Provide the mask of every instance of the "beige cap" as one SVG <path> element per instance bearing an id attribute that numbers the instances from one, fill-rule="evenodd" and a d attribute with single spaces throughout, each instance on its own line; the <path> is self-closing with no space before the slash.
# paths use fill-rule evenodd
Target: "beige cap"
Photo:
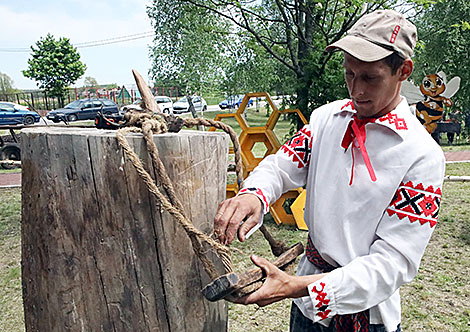
<path id="1" fill-rule="evenodd" d="M 348 32 L 346 36 L 331 45 L 327 46 L 326 51 L 332 51 L 340 49 L 348 53 L 358 59 L 367 62 L 371 62 L 381 60 L 396 51 L 403 59 L 411 58 L 417 39 L 417 28 L 401 14 L 392 10 L 378 10 L 363 16 L 356 23 Z"/>

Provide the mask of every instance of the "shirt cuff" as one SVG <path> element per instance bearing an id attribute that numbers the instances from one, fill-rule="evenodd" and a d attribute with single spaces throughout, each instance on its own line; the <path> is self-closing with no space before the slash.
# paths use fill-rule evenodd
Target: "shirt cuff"
<path id="1" fill-rule="evenodd" d="M 313 314 L 314 322 L 318 322 L 332 317 L 337 315 L 336 302 L 333 290 L 332 281 L 326 276 L 309 285 L 308 286 L 308 292 L 311 300 L 313 304 Z"/>
<path id="2" fill-rule="evenodd" d="M 243 188 L 237 193 L 237 197 L 238 195 L 247 194 L 252 194 L 258 197 L 261 201 L 263 205 L 263 212 L 264 214 L 268 213 L 269 209 L 269 204 L 263 192 L 260 188 Z"/>

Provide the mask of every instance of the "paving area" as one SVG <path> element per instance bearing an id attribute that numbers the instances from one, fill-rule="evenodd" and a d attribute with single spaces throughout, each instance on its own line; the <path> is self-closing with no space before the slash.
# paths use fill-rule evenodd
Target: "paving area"
<path id="1" fill-rule="evenodd" d="M 464 151 L 457 151 L 447 152 L 445 153 L 446 161 L 470 161 L 470 151 L 468 150 Z"/>
<path id="2" fill-rule="evenodd" d="M 6 173 L 0 174 L 0 187 L 21 187 L 21 173 L 19 172 L 17 173 Z M 455 161 L 470 161 L 470 149 L 465 151 L 459 151 L 447 152 L 445 153 L 446 161 L 452 162 Z"/>
<path id="3" fill-rule="evenodd" d="M 0 173 L 0 187 L 20 187 L 21 185 L 21 173 L 19 172 L 17 173 Z"/>

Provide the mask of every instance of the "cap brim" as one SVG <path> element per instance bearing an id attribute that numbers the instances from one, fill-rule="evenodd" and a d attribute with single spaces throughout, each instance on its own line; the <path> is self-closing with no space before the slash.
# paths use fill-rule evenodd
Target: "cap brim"
<path id="1" fill-rule="evenodd" d="M 326 47 L 326 51 L 333 51 L 339 49 L 344 51 L 348 53 L 354 57 L 362 61 L 367 62 L 372 62 L 377 61 L 383 59 L 393 53 L 393 51 L 385 49 L 385 48 L 356 36 L 348 35 L 336 42 Z"/>

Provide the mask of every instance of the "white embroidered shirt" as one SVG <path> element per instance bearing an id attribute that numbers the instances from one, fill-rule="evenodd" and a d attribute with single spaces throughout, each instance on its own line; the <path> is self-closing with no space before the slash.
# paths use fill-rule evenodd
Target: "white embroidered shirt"
<path id="1" fill-rule="evenodd" d="M 370 324 L 385 324 L 387 331 L 395 331 L 401 320 L 399 287 L 413 279 L 417 273 L 423 253 L 437 222 L 445 164 L 443 152 L 411 112 L 404 97 L 396 109 L 370 123 L 365 124 L 365 146 L 375 178 L 375 182 L 365 162 L 356 137 L 346 149 L 342 145 L 343 138 L 355 112 L 352 102 L 348 100 L 341 100 L 323 106 L 313 112 L 309 124 L 304 127 L 275 154 L 266 157 L 244 182 L 240 194 L 249 193 L 257 195 L 262 201 L 267 213 L 268 209 L 267 202 L 275 202 L 283 192 L 305 185 L 308 192 L 304 215 L 313 244 L 324 259 L 337 268 L 319 281 L 308 286 L 309 296 L 294 300 L 305 316 L 316 322 L 327 325 L 335 314 L 348 314 L 370 309 Z M 296 271 L 298 275 L 316 274 L 321 272 L 303 256 Z"/>

